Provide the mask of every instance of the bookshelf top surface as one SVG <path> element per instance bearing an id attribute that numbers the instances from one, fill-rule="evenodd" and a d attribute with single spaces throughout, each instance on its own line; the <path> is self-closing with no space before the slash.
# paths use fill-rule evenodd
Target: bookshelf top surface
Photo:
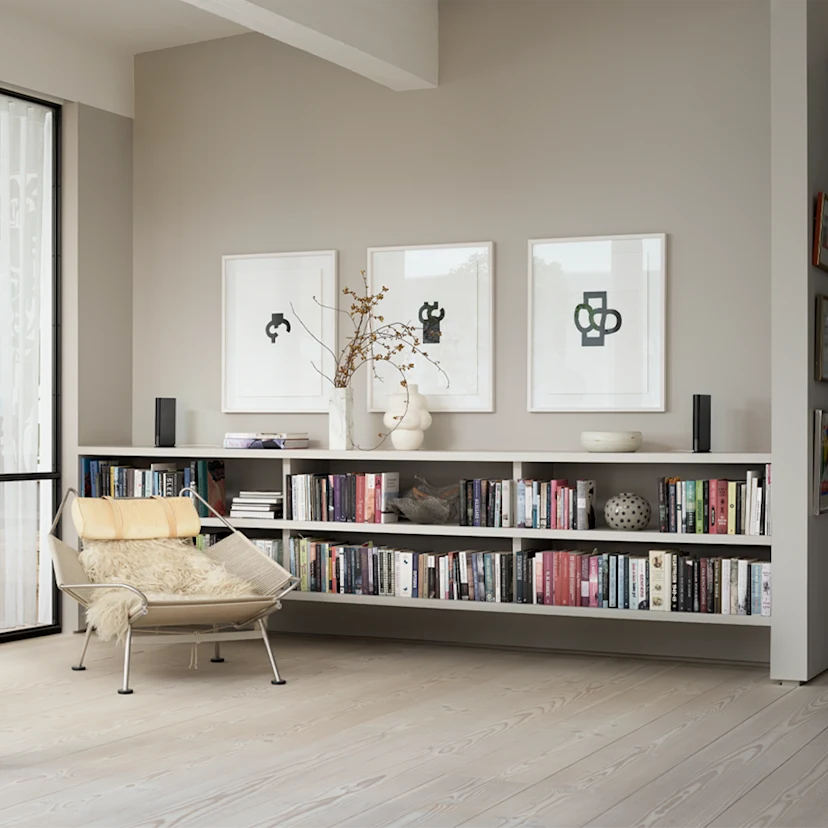
<path id="1" fill-rule="evenodd" d="M 697 465 L 759 465 L 771 462 L 771 453 L 716 452 L 696 453 L 684 451 L 620 453 L 591 453 L 580 451 L 415 451 L 411 452 L 388 450 L 366 451 L 333 451 L 315 448 L 296 450 L 270 450 L 226 449 L 219 446 L 182 446 L 171 448 L 160 448 L 152 446 L 83 446 L 78 449 L 79 455 L 88 457 L 145 458 L 198 458 L 266 460 L 298 459 L 313 460 L 409 462 L 528 463 L 575 463 L 606 464 L 611 463 Z"/>

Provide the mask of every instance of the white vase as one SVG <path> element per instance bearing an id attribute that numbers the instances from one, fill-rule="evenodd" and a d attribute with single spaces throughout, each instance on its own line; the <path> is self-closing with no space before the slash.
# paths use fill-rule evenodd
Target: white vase
<path id="1" fill-rule="evenodd" d="M 344 388 L 338 387 L 332 388 L 329 400 L 329 450 L 350 450 L 354 448 L 353 437 L 354 432 L 353 425 L 353 391 L 350 385 Z"/>
<path id="2" fill-rule="evenodd" d="M 427 408 L 427 399 L 419 393 L 417 384 L 410 384 L 407 390 L 403 388 L 399 392 L 389 395 L 388 409 L 383 418 L 384 425 L 390 431 L 391 441 L 396 450 L 411 451 L 419 449 L 423 442 L 425 431 L 432 425 L 432 418 Z"/>

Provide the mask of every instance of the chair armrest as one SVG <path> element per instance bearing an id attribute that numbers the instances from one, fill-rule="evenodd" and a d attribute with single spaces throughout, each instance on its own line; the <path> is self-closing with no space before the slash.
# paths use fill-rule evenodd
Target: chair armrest
<path id="1" fill-rule="evenodd" d="M 133 593 L 138 596 L 142 603 L 141 609 L 142 615 L 146 612 L 149 602 L 145 594 L 136 588 L 130 585 L 119 583 L 108 584 L 94 583 L 83 583 L 79 584 L 58 584 L 59 588 L 67 593 L 85 607 L 87 602 L 80 596 L 76 594 L 73 590 L 90 589 L 124 589 Z"/>

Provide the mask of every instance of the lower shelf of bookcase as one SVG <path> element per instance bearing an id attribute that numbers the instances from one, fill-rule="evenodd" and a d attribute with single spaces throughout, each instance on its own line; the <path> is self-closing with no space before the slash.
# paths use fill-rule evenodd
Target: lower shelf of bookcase
<path id="1" fill-rule="evenodd" d="M 749 616 L 608 609 L 527 604 L 404 598 L 389 596 L 356 595 L 332 593 L 300 592 L 293 591 L 282 599 L 288 602 L 333 603 L 402 608 L 492 612 L 535 615 L 544 615 L 586 618 L 600 620 L 622 620 L 765 627 L 770 627 L 772 618 L 767 616 Z"/>

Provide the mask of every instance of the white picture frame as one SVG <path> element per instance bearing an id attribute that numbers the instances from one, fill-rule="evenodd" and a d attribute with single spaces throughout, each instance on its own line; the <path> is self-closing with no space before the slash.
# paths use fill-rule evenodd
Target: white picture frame
<path id="1" fill-rule="evenodd" d="M 664 412 L 666 393 L 665 325 L 666 307 L 666 233 L 529 240 L 528 245 L 528 298 L 527 405 L 529 412 Z"/>
<path id="2" fill-rule="evenodd" d="M 320 413 L 328 411 L 331 383 L 322 374 L 333 375 L 337 338 L 337 250 L 228 255 L 222 257 L 222 412 L 227 413 Z"/>
<path id="3" fill-rule="evenodd" d="M 493 296 L 494 274 L 494 243 L 488 242 L 376 247 L 367 250 L 367 278 L 370 293 L 378 293 L 383 286 L 389 288 L 377 311 L 390 321 L 413 325 L 429 359 L 437 360 L 449 380 L 424 358 L 415 355 L 405 361 L 413 362 L 415 367 L 406 373 L 407 381 L 418 386 L 420 393 L 426 395 L 430 412 L 490 412 L 494 410 L 493 350 L 494 346 Z M 387 395 L 399 390 L 400 374 L 380 361 L 368 377 L 368 410 L 373 412 L 387 411 Z M 423 317 L 436 319 L 427 333 Z"/>

